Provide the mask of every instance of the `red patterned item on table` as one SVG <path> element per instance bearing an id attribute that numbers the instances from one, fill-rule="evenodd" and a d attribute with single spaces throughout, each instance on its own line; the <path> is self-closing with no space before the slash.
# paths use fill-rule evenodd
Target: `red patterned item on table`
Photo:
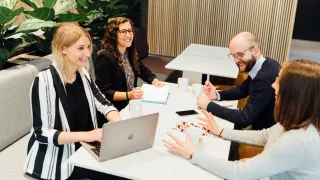
<path id="1" fill-rule="evenodd" d="M 192 122 L 190 123 L 186 121 L 181 121 L 181 122 L 177 124 L 177 125 L 172 128 L 175 130 L 177 130 L 181 132 L 185 133 L 187 132 L 187 128 L 191 127 L 192 126 L 196 128 L 201 128 L 203 132 L 202 135 L 202 139 L 201 137 L 200 142 L 208 136 L 209 133 L 210 135 L 210 131 L 206 129 L 207 128 L 201 126 L 197 124 Z"/>

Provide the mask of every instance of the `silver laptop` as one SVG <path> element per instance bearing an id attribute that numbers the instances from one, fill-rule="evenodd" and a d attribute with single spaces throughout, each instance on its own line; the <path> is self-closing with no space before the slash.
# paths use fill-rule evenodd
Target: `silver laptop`
<path id="1" fill-rule="evenodd" d="M 98 161 L 104 161 L 119 157 L 125 155 L 139 151 L 149 148 L 153 146 L 158 121 L 159 113 L 151 114 L 134 118 L 111 123 L 105 123 L 103 126 L 103 132 L 101 144 L 98 142 L 89 143 L 85 142 L 80 142 L 84 148 L 90 152 Z"/>

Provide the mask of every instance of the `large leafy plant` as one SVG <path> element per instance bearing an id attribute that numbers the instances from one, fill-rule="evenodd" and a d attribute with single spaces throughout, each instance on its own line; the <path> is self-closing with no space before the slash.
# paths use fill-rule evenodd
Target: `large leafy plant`
<path id="1" fill-rule="evenodd" d="M 50 54 L 50 45 L 56 28 L 60 22 L 80 22 L 88 20 L 88 19 L 85 15 L 71 12 L 69 11 L 76 8 L 77 4 L 75 0 L 43 0 L 42 5 L 38 4 L 35 0 L 20 0 L 33 9 L 33 11 L 24 11 L 25 16 L 28 18 L 25 22 L 23 22 L 17 30 L 17 32 L 40 31 L 44 33 L 42 37 L 37 39 L 36 46 L 39 50 L 45 54 Z"/>
<path id="2" fill-rule="evenodd" d="M 24 33 L 18 33 L 15 31 L 17 27 L 13 25 L 19 15 L 23 12 L 24 8 L 21 8 L 14 10 L 15 7 L 18 1 L 19 0 L 4 0 L 0 2 L 0 71 L 4 66 L 7 60 L 14 55 L 17 50 L 17 49 L 30 45 L 30 44 L 35 42 L 31 37 Z"/>
<path id="3" fill-rule="evenodd" d="M 114 17 L 125 16 L 129 16 L 134 13 L 131 10 L 137 6 L 137 4 L 142 0 L 76 0 L 77 6 L 77 11 L 82 15 L 86 16 L 88 19 L 82 22 L 80 22 L 81 26 L 87 28 L 92 36 L 102 37 L 104 33 L 106 28 L 106 24 L 109 18 Z"/>

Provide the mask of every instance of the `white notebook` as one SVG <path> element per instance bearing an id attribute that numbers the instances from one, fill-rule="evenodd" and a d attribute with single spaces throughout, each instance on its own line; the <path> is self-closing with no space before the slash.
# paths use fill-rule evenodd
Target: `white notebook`
<path id="1" fill-rule="evenodd" d="M 142 101 L 144 102 L 157 103 L 162 104 L 166 104 L 168 97 L 169 91 L 169 87 L 165 85 L 166 86 L 160 87 L 155 87 L 154 85 L 144 84 L 142 85 L 142 89 L 144 92 L 144 96 L 143 94 Z"/>

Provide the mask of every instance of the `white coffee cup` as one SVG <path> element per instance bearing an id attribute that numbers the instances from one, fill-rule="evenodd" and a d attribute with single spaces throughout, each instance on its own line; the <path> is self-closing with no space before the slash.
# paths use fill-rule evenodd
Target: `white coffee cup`
<path id="1" fill-rule="evenodd" d="M 189 135 L 191 142 L 195 145 L 199 144 L 202 137 L 202 133 L 203 133 L 201 129 L 196 127 L 190 126 L 191 127 L 187 128 L 187 134 Z"/>
<path id="2" fill-rule="evenodd" d="M 139 99 L 132 99 L 134 100 L 130 100 L 129 103 L 129 113 L 131 118 L 136 117 L 138 117 L 142 115 L 142 101 Z"/>
<path id="3" fill-rule="evenodd" d="M 202 94 L 203 90 L 203 85 L 198 83 L 194 83 L 193 85 L 192 83 L 192 94 L 196 96 L 198 96 Z"/>
<path id="4" fill-rule="evenodd" d="M 186 78 L 178 78 L 178 86 L 180 91 L 184 91 L 184 92 L 188 91 L 188 79 Z"/>

